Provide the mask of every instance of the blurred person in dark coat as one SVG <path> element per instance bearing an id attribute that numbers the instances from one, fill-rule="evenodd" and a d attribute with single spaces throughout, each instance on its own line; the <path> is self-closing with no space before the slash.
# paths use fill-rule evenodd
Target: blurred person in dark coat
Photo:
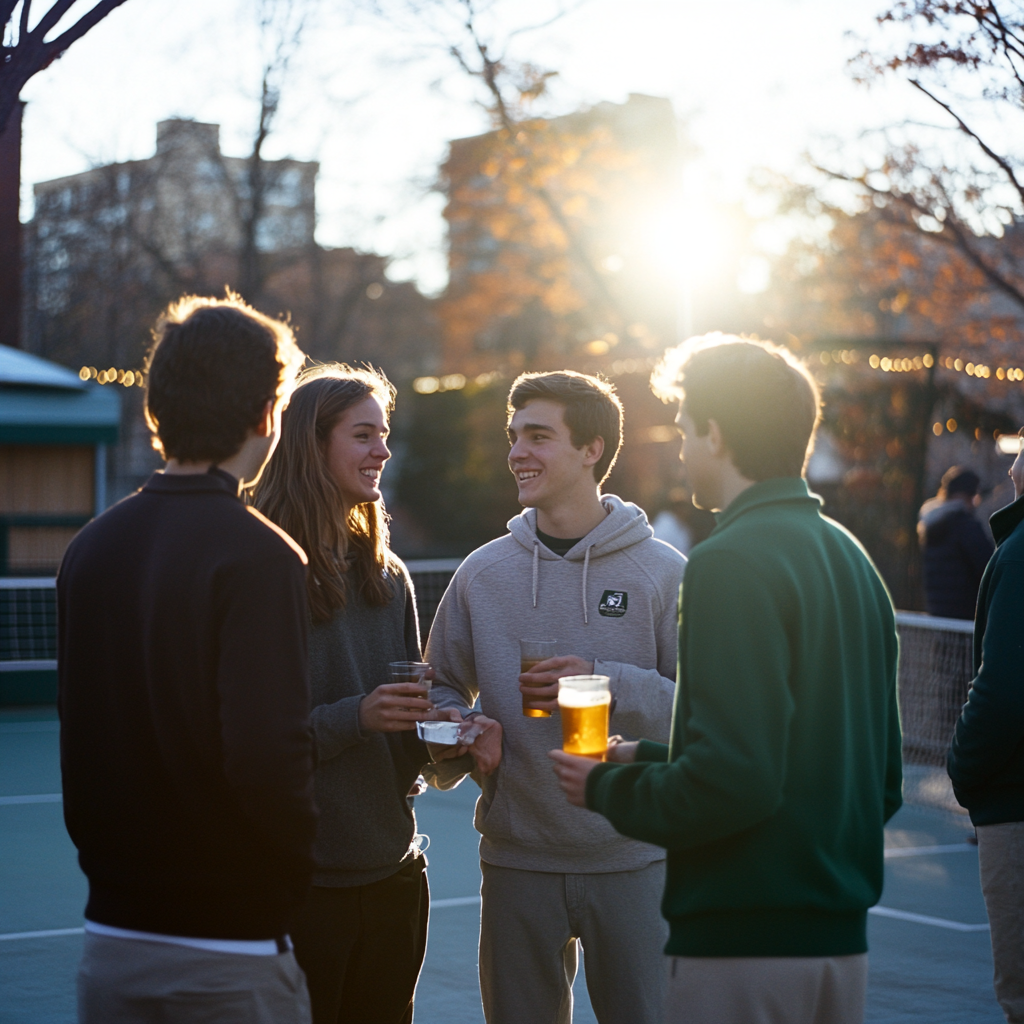
<path id="1" fill-rule="evenodd" d="M 1010 471 L 1016 499 L 989 519 L 998 548 L 985 571 L 980 590 L 974 633 L 973 674 L 968 699 L 957 722 L 946 765 L 957 801 L 968 811 L 977 834 L 981 886 L 989 918 L 994 970 L 994 990 L 1008 1024 L 1024 1023 L 1024 887 L 1020 882 L 1024 857 L 1024 703 L 1021 682 L 1021 626 L 1024 618 L 1024 465 L 1024 452 L 1020 453 Z"/>
<path id="2" fill-rule="evenodd" d="M 979 500 L 979 476 L 969 469 L 953 466 L 943 475 L 938 494 L 923 505 L 919 515 L 918 531 L 923 553 L 924 577 L 927 612 L 932 615 L 957 619 L 974 619 L 979 587 L 985 567 L 994 552 L 993 541 L 974 512 Z"/>

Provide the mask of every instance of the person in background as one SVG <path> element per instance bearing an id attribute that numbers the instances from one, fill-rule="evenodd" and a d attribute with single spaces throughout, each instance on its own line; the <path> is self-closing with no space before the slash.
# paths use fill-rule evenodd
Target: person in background
<path id="1" fill-rule="evenodd" d="M 310 619 L 310 690 L 316 755 L 315 796 L 320 813 L 314 850 L 313 888 L 298 913 L 292 930 L 296 955 L 309 986 L 314 1024 L 410 1024 L 414 993 L 426 948 L 429 889 L 410 796 L 422 768 L 432 757 L 414 730 L 418 720 L 462 720 L 458 711 L 436 712 L 420 682 L 390 682 L 389 663 L 422 660 L 413 585 L 405 566 L 391 550 L 379 481 L 390 454 L 387 442 L 396 389 L 378 372 L 328 364 L 303 373 L 283 418 L 282 441 L 255 491 L 255 506 L 304 545 L 311 563 L 305 590 Z M 494 770 L 501 754 L 501 725 L 480 716 L 475 724 L 486 727 L 470 748 L 481 776 Z M 464 748 L 451 748 L 450 755 L 465 754 Z"/>
<path id="2" fill-rule="evenodd" d="M 78 1020 L 84 1024 L 175 1024 L 207 1020 L 225 1024 L 309 1024 L 307 987 L 287 939 L 292 916 L 309 885 L 315 824 L 307 672 L 304 553 L 289 536 L 243 504 L 239 491 L 256 482 L 277 441 L 281 412 L 302 359 L 288 327 L 247 307 L 241 300 L 189 297 L 172 306 L 158 321 L 147 370 L 146 417 L 167 468 L 82 529 L 68 548 L 58 575 L 58 661 L 64 817 L 89 885 L 83 958 L 78 978 Z"/>
<path id="3" fill-rule="evenodd" d="M 968 811 L 977 833 L 980 877 L 991 929 L 995 993 L 1008 1023 L 1024 1023 L 1024 737 L 1024 687 L 1022 683 L 1021 637 L 1024 624 L 1024 460 L 1022 452 L 1010 470 L 1016 497 L 1013 503 L 993 515 L 990 520 L 997 548 L 981 580 L 974 634 L 974 673 L 967 701 L 956 724 L 947 765 L 956 798 Z"/>
<path id="4" fill-rule="evenodd" d="M 669 351 L 653 378 L 656 394 L 678 399 L 683 458 L 697 505 L 720 513 L 714 534 L 694 550 L 687 567 L 680 608 L 678 685 L 670 746 L 644 741 L 612 744 L 605 764 L 551 750 L 558 776 L 571 804 L 601 813 L 622 834 L 668 849 L 668 874 L 662 909 L 670 924 L 667 1024 L 861 1024 L 867 984 L 867 911 L 880 897 L 883 880 L 883 825 L 901 805 L 901 740 L 896 688 L 898 645 L 891 597 L 863 548 L 845 529 L 822 515 L 820 498 L 809 493 L 803 473 L 821 411 L 817 385 L 786 348 L 711 334 Z"/>
<path id="5" fill-rule="evenodd" d="M 938 494 L 923 505 L 919 513 L 918 533 L 922 549 L 927 613 L 932 615 L 958 619 L 974 619 L 981 577 L 995 547 L 989 533 L 978 520 L 974 511 L 979 501 L 979 477 L 972 470 L 954 466 L 943 475 Z"/>
<path id="6" fill-rule="evenodd" d="M 611 726 L 628 735 L 669 738 L 676 657 L 676 603 L 686 559 L 670 546 L 654 539 L 642 509 L 600 490 L 614 464 L 622 437 L 622 408 L 611 384 L 577 372 L 525 373 L 514 381 L 508 400 L 509 465 L 525 512 L 509 522 L 510 533 L 474 551 L 460 566 L 442 600 L 430 632 L 426 654 L 438 673 L 433 693 L 436 703 L 466 710 L 479 698 L 481 710 L 504 726 L 505 757 L 498 771 L 483 780 L 476 815 L 482 865 L 480 955 L 481 994 L 487 1024 L 568 1024 L 572 1017 L 572 985 L 581 943 L 590 1000 L 599 1024 L 654 1024 L 660 1018 L 665 981 L 660 962 L 664 933 L 657 909 L 664 882 L 663 852 L 619 835 L 597 815 L 567 807 L 548 768 L 546 753 L 562 736 L 556 696 L 560 677 L 595 673 L 608 676 L 615 703 Z M 558 640 L 557 654 L 521 673 L 519 640 Z"/>
<path id="7" fill-rule="evenodd" d="M 715 522 L 712 514 L 693 505 L 691 492 L 685 487 L 674 487 L 668 492 L 669 505 L 657 514 L 651 524 L 655 538 L 671 545 L 683 555 L 688 556 L 692 547 L 706 539 L 714 528 Z"/>

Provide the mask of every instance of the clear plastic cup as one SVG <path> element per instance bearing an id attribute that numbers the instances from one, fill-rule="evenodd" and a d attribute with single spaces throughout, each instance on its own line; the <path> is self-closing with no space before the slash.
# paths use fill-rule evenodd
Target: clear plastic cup
<path id="1" fill-rule="evenodd" d="M 431 667 L 429 663 L 404 661 L 389 663 L 390 683 L 412 683 L 424 687 L 429 698 L 432 680 L 425 678 L 425 674 Z"/>
<path id="2" fill-rule="evenodd" d="M 611 695 L 609 687 L 609 677 L 601 675 L 566 676 L 559 680 L 558 700 L 563 734 L 563 750 L 567 753 L 604 760 L 608 744 Z"/>
<path id="3" fill-rule="evenodd" d="M 519 641 L 521 657 L 521 673 L 531 672 L 536 664 L 549 658 L 556 656 L 558 641 L 554 640 L 521 640 Z M 523 715 L 529 717 L 550 717 L 551 712 L 527 707 L 530 698 L 524 693 L 522 698 L 523 704 Z"/>

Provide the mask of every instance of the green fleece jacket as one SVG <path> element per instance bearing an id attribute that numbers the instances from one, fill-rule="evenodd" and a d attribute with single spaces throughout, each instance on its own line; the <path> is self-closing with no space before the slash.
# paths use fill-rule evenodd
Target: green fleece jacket
<path id="1" fill-rule="evenodd" d="M 883 825 L 901 804 L 901 741 L 896 690 L 898 646 L 891 598 L 861 545 L 842 527 L 820 514 L 820 501 L 800 478 L 776 478 L 751 485 L 722 513 L 711 537 L 693 551 L 681 592 L 679 666 L 670 746 L 641 742 L 636 765 L 599 764 L 588 777 L 586 802 L 626 835 L 668 848 L 667 879 L 662 911 L 671 926 L 667 954 L 683 956 L 836 956 L 866 952 L 866 909 L 878 901 L 883 883 Z"/>

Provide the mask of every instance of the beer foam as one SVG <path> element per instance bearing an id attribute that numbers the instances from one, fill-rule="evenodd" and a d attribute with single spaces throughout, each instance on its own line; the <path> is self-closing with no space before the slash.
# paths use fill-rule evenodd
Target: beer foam
<path id="1" fill-rule="evenodd" d="M 560 687 L 557 699 L 560 706 L 579 708 L 591 707 L 610 703 L 611 696 L 608 690 L 579 690 L 568 687 Z"/>

